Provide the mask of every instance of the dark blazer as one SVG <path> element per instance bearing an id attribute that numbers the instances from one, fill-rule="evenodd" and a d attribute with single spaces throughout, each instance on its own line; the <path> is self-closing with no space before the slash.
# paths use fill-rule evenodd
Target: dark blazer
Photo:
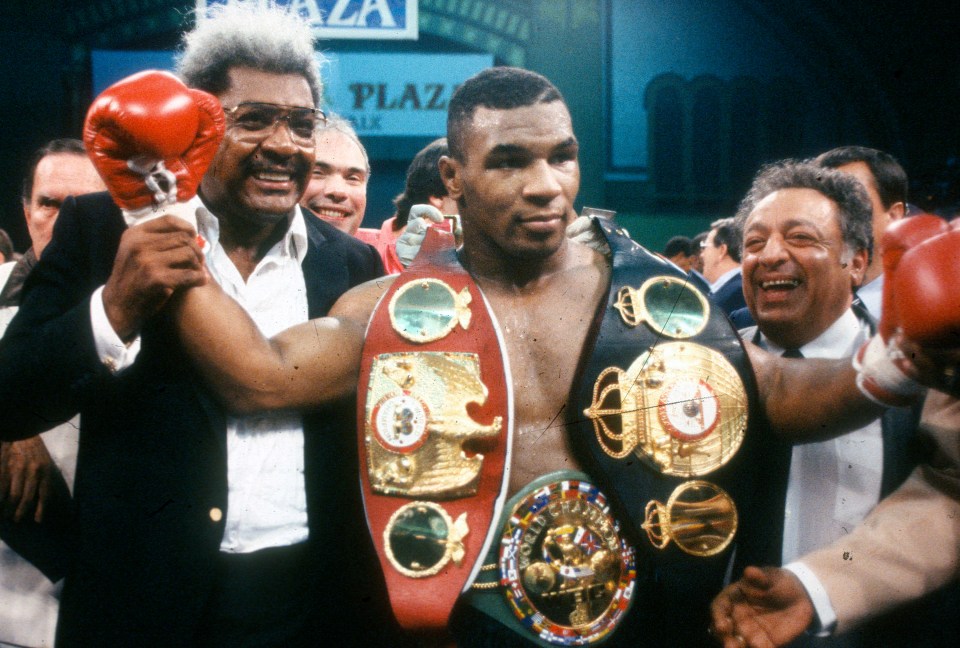
<path id="1" fill-rule="evenodd" d="M 734 277 L 729 280 L 714 293 L 709 294 L 711 301 L 724 311 L 728 316 L 735 310 L 746 307 L 745 299 L 743 294 L 742 285 L 742 275 L 739 271 Z"/>
<path id="2" fill-rule="evenodd" d="M 227 507 L 225 416 L 184 355 L 170 321 L 163 312 L 148 321 L 141 330 L 142 348 L 134 365 L 115 376 L 105 369 L 96 353 L 88 314 L 91 292 L 107 281 L 125 224 L 120 212 L 105 192 L 67 199 L 60 213 L 52 241 L 26 283 L 20 309 L 0 345 L 0 402 L 4 402 L 0 438 L 22 437 L 44 430 L 80 411 L 82 427 L 75 485 L 76 522 L 58 626 L 58 646 L 190 645 L 211 588 Z M 339 420 L 331 409 L 305 415 L 305 475 L 311 546 L 321 546 L 341 529 L 346 496 L 356 499 L 355 465 L 342 455 L 356 452 L 352 428 L 353 413 L 347 404 Z M 353 286 L 384 273 L 378 252 L 315 218 L 306 217 L 309 250 L 302 263 L 311 319 L 325 314 L 340 295 Z M 342 556 L 316 551 L 316 581 L 330 584 L 328 569 Z"/>

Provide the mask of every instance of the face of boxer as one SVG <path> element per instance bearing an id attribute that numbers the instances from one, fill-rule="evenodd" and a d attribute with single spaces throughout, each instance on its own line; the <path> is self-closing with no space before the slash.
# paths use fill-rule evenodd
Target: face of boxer
<path id="1" fill-rule="evenodd" d="M 289 215 L 305 190 L 314 159 L 314 137 L 303 122 L 288 111 L 281 111 L 277 120 L 271 120 L 268 111 L 273 107 L 313 108 L 314 104 L 307 80 L 298 74 L 276 74 L 245 67 L 237 67 L 230 70 L 230 88 L 218 96 L 227 114 L 227 126 L 224 139 L 201 185 L 201 195 L 217 215 L 257 225 L 270 225 Z M 267 105 L 266 118 L 242 112 L 251 104 Z M 266 125 L 259 129 L 257 119 Z"/>
<path id="2" fill-rule="evenodd" d="M 463 136 L 464 160 L 442 157 L 440 169 L 451 198 L 457 201 L 463 221 L 464 238 L 474 251 L 515 258 L 545 258 L 557 251 L 565 239 L 565 228 L 575 215 L 573 205 L 579 186 L 578 144 L 574 135 L 570 115 L 563 101 L 555 101 L 507 110 L 477 108 Z"/>
<path id="3" fill-rule="evenodd" d="M 316 160 L 313 171 L 301 203 L 314 214 L 347 234 L 354 235 L 360 226 L 365 212 L 368 177 L 366 159 L 355 141 L 347 135 L 334 129 L 328 129 L 321 132 L 317 139 Z"/>
<path id="4" fill-rule="evenodd" d="M 105 186 L 89 158 L 84 155 L 72 153 L 53 153 L 42 158 L 35 169 L 32 190 L 29 202 L 24 201 L 24 213 L 34 253 L 39 257 L 51 239 L 53 227 L 62 205 L 67 196 L 82 194 L 105 190 Z"/>
<path id="5" fill-rule="evenodd" d="M 842 238 L 836 204 L 816 190 L 791 188 L 773 192 L 758 203 L 745 222 L 742 266 L 744 294 L 748 308 L 764 334 L 780 346 L 788 347 L 799 346 L 816 338 L 844 313 L 852 301 L 852 288 L 859 283 L 866 266 L 866 250 L 850 252 Z"/>

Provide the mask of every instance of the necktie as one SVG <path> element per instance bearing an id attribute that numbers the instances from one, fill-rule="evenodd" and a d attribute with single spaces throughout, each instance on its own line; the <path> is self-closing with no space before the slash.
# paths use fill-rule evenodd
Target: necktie
<path id="1" fill-rule="evenodd" d="M 782 353 L 782 357 L 789 358 L 802 358 L 804 357 L 798 348 L 788 348 Z"/>

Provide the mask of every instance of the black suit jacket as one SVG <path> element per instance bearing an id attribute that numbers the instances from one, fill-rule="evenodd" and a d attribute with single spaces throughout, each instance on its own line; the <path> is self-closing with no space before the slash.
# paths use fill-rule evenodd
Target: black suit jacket
<path id="1" fill-rule="evenodd" d="M 108 279 L 125 225 L 120 212 L 105 192 L 66 200 L 56 224 L 53 240 L 27 281 L 19 310 L 0 346 L 0 399 L 5 409 L 0 425 L 0 438 L 22 437 L 44 430 L 80 411 L 82 427 L 74 493 L 76 517 L 58 628 L 58 645 L 189 645 L 211 588 L 227 507 L 227 461 L 224 414 L 183 353 L 170 321 L 163 312 L 149 320 L 141 331 L 142 348 L 133 366 L 113 376 L 96 356 L 89 315 L 89 296 Z M 355 531 L 342 514 L 356 504 L 355 462 L 348 455 L 356 452 L 352 428 L 353 412 L 347 403 L 337 419 L 335 408 L 305 416 L 305 475 L 311 546 L 322 546 L 331 536 Z M 315 218 L 306 217 L 309 250 L 302 263 L 311 318 L 324 315 L 340 295 L 354 285 L 384 274 L 378 252 Z M 331 566 L 343 557 L 316 551 L 316 582 L 329 582 Z"/>
<path id="2" fill-rule="evenodd" d="M 714 293 L 709 294 L 711 301 L 724 311 L 728 316 L 734 311 L 746 307 L 742 286 L 742 274 L 738 272 L 736 275 L 724 284 Z"/>

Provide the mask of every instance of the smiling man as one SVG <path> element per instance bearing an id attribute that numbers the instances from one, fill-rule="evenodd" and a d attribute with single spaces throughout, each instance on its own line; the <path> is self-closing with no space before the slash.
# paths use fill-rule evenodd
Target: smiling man
<path id="1" fill-rule="evenodd" d="M 190 207 L 208 247 L 202 253 L 187 222 L 167 215 L 130 228 L 106 192 L 65 201 L 53 236 L 25 290 L 21 307 L 0 347 L 0 399 L 6 405 L 0 438 L 22 437 L 80 412 L 82 424 L 76 482 L 77 526 L 61 604 L 56 645 L 307 646 L 337 622 L 347 623 L 345 589 L 332 569 L 346 562 L 331 548 L 339 543 L 358 551 L 343 513 L 359 505 L 345 496 L 353 462 L 343 460 L 354 444 L 340 443 L 342 426 L 329 410 L 230 417 L 211 399 L 160 310 L 177 289 L 204 281 L 204 267 L 268 335 L 325 313 L 344 291 L 383 272 L 377 251 L 300 210 L 298 204 L 314 164 L 314 131 L 324 117 L 317 107 L 323 93 L 309 26 L 293 15 L 248 3 L 221 7 L 186 36 L 177 71 L 188 85 L 217 96 L 226 116 L 226 133 Z M 131 102 L 154 96 L 147 86 Z M 340 597 L 326 597 L 336 582 Z"/>
<path id="2" fill-rule="evenodd" d="M 865 189 L 854 176 L 804 163 L 785 162 L 762 169 L 736 216 L 743 231 L 743 278 L 745 299 L 758 326 L 740 330 L 743 336 L 774 353 L 819 358 L 852 357 L 874 331 L 874 322 L 861 304 L 853 302 L 854 292 L 869 265 L 872 248 L 872 213 Z M 842 537 L 860 523 L 881 498 L 892 492 L 904 481 L 919 459 L 912 445 L 918 413 L 902 410 L 889 410 L 882 418 L 836 439 L 797 445 L 779 444 L 779 451 L 767 456 L 770 473 L 781 476 L 776 490 L 784 511 L 781 552 L 785 564 Z M 870 639 L 871 628 L 865 628 L 860 636 L 845 636 L 843 646 L 876 645 L 877 638 Z M 825 640 L 814 645 L 837 645 Z"/>
<path id="3" fill-rule="evenodd" d="M 317 132 L 316 159 L 311 177 L 301 202 L 311 213 L 351 236 L 356 235 L 365 214 L 370 167 L 366 151 L 349 122 L 332 114 Z"/>

